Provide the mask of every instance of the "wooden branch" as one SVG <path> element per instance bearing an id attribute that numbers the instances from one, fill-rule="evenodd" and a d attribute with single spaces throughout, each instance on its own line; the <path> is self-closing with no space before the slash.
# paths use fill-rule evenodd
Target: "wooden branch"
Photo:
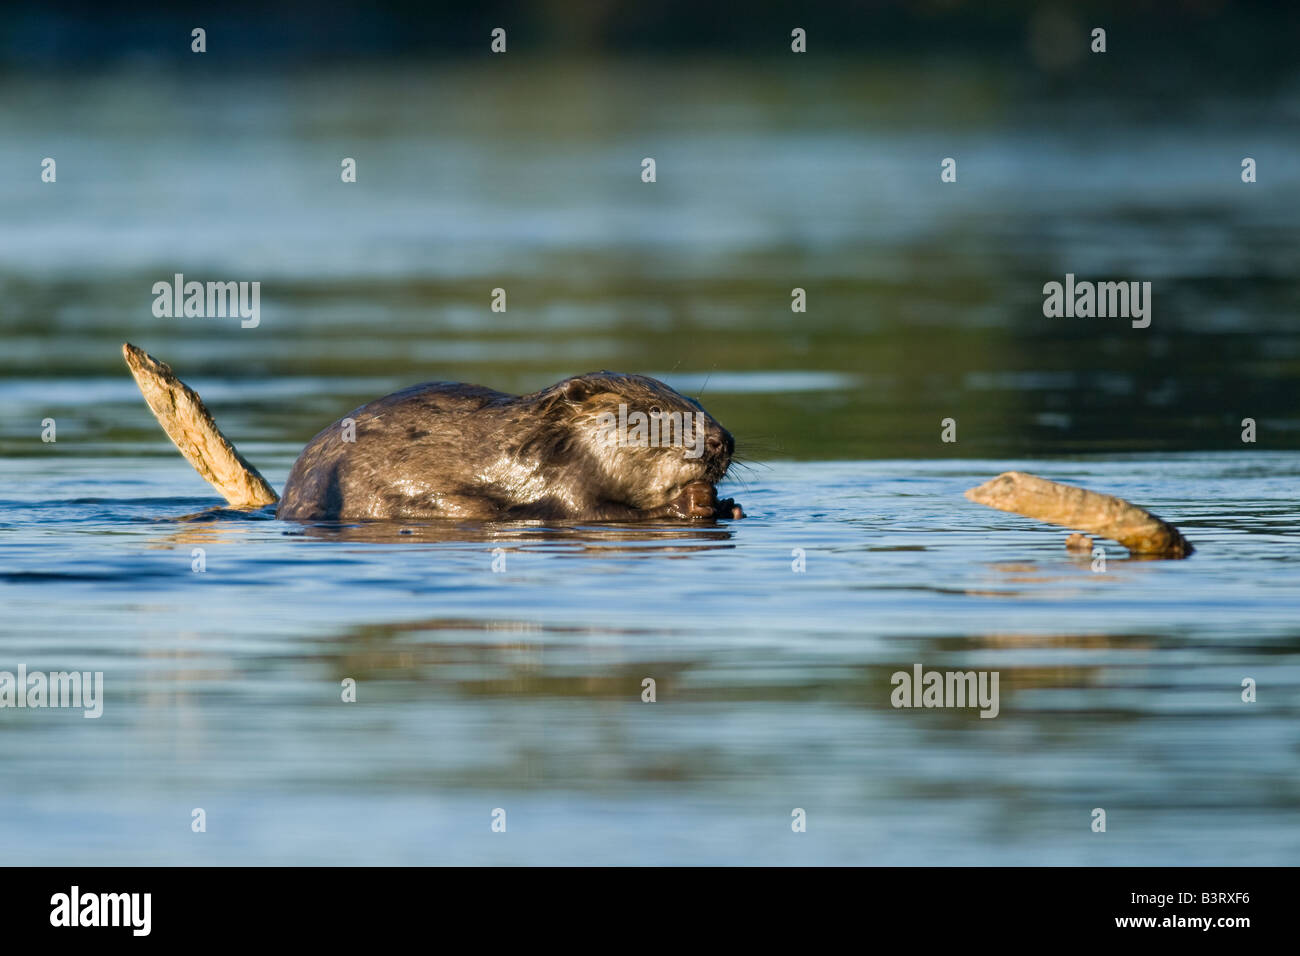
<path id="1" fill-rule="evenodd" d="M 220 431 L 197 393 L 178 379 L 169 367 L 128 342 L 123 345 L 124 358 L 149 407 L 168 436 L 201 476 L 219 492 L 232 507 L 244 509 L 257 508 L 277 502 L 279 498 L 271 486 L 236 450 Z"/>
<path id="2" fill-rule="evenodd" d="M 1080 530 L 1116 541 L 1135 554 L 1181 558 L 1192 554 L 1193 548 L 1177 528 L 1147 511 L 1120 498 L 1050 481 L 1030 474 L 1015 471 L 1005 473 L 964 493 L 969 500 L 1001 510 L 1016 513 L 1067 528 Z"/>

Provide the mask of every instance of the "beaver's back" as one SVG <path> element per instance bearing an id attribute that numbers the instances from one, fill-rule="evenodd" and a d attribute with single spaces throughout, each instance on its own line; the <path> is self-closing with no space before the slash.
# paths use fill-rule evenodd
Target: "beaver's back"
<path id="1" fill-rule="evenodd" d="M 477 452 L 489 442 L 501 419 L 510 419 L 509 405 L 518 397 L 479 386 L 457 383 L 435 382 L 412 386 L 361 406 L 317 434 L 308 442 L 291 469 L 276 516 L 293 520 L 353 518 L 468 516 L 457 500 L 472 489 L 478 465 Z M 343 426 L 350 418 L 355 440 Z M 492 409 L 500 409 L 501 415 L 483 414 Z"/>

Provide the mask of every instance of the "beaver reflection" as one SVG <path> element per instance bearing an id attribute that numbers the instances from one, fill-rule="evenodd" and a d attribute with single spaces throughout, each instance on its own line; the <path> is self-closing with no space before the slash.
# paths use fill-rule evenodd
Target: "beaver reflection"
<path id="1" fill-rule="evenodd" d="M 638 523 L 601 523 L 525 521 L 484 522 L 480 521 L 324 520 L 304 523 L 287 532 L 276 526 L 274 510 L 267 508 L 254 511 L 217 507 L 164 521 L 177 524 L 175 530 L 154 540 L 150 547 L 165 548 L 194 545 L 213 545 L 252 535 L 273 534 L 348 543 L 481 544 L 515 552 L 532 545 L 576 556 L 652 558 L 665 554 L 684 554 L 734 547 L 732 530 L 724 525 L 700 521 L 685 522 L 674 519 L 651 520 Z"/>
<path id="2" fill-rule="evenodd" d="M 454 518 L 458 519 L 628 521 L 657 519 L 742 518 L 743 510 L 731 499 L 718 500 L 715 485 L 726 476 L 734 450 L 733 438 L 699 403 L 647 376 L 602 372 L 573 377 L 536 393 L 518 396 L 460 383 L 429 383 L 411 387 L 364 405 L 320 432 L 308 443 L 291 470 L 276 516 L 293 520 Z M 628 422 L 630 408 L 647 419 L 677 422 L 667 441 L 611 435 L 610 422 Z"/>

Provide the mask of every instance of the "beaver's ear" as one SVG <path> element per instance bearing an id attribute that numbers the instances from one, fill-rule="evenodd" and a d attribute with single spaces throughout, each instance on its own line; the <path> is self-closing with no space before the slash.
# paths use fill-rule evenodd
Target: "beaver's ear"
<path id="1" fill-rule="evenodd" d="M 566 401 L 576 404 L 582 403 L 591 397 L 598 390 L 596 384 L 588 379 L 580 378 L 573 378 L 564 383 L 562 387 L 562 393 Z"/>

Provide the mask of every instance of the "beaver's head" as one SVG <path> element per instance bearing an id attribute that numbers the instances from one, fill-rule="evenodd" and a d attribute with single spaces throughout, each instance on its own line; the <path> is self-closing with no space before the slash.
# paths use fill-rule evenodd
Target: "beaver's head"
<path id="1" fill-rule="evenodd" d="M 671 502 L 689 483 L 703 481 L 716 485 L 726 474 L 734 451 L 734 438 L 696 402 L 651 377 L 603 371 L 570 378 L 545 391 L 554 419 L 565 424 L 575 452 L 599 473 L 595 477 L 605 498 L 640 508 L 652 508 Z"/>

